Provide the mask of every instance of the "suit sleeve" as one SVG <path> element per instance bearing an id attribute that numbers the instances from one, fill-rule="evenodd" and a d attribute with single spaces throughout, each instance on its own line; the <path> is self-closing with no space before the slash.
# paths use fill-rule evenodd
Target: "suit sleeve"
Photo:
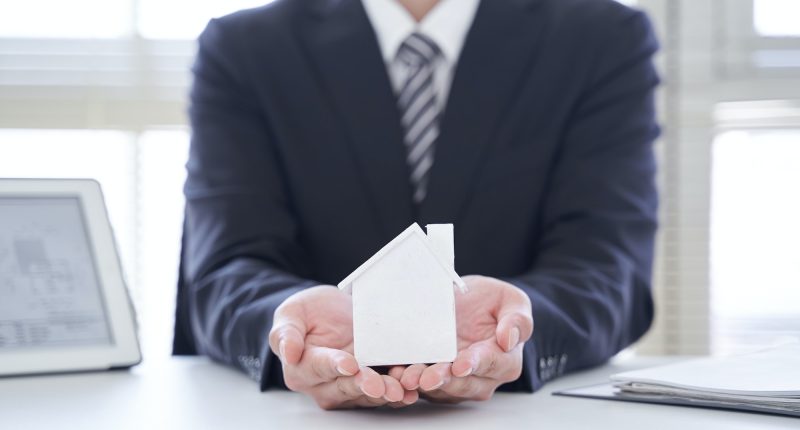
<path id="1" fill-rule="evenodd" d="M 652 145 L 659 132 L 655 121 L 654 90 L 659 80 L 650 59 L 658 47 L 647 19 L 642 13 L 631 11 L 621 23 L 606 31 L 606 37 L 599 38 L 592 74 L 568 122 L 543 209 L 543 235 L 531 271 L 508 281 L 523 289 L 531 299 L 535 324 L 533 338 L 524 345 L 524 369 L 521 378 L 502 389 L 529 391 L 536 390 L 545 382 L 565 372 L 600 364 L 636 340 L 648 329 L 652 319 L 651 272 L 657 217 L 656 169 Z"/>
<path id="2" fill-rule="evenodd" d="M 200 37 L 189 110 L 192 135 L 185 188 L 186 206 L 183 260 L 183 278 L 190 324 L 198 352 L 240 369 L 259 382 L 262 389 L 283 385 L 279 360 L 269 351 L 268 336 L 274 311 L 283 300 L 293 293 L 318 283 L 308 280 L 309 272 L 298 235 L 298 227 L 290 206 L 285 178 L 282 174 L 278 151 L 271 143 L 269 122 L 258 105 L 245 75 L 244 55 L 238 55 L 239 45 L 232 42 L 218 21 L 212 21 Z"/>

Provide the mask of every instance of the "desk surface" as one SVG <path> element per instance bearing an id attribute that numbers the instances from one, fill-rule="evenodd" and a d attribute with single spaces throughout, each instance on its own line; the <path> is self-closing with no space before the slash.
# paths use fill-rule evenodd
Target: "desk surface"
<path id="1" fill-rule="evenodd" d="M 491 401 L 450 406 L 433 405 L 422 402 L 409 408 L 327 412 L 320 410 L 308 399 L 296 393 L 277 391 L 260 393 L 255 383 L 237 372 L 201 358 L 173 358 L 141 365 L 129 371 L 11 378 L 0 379 L 0 428 L 32 430 L 43 429 L 262 429 L 315 428 L 336 429 L 371 428 L 379 424 L 382 430 L 397 429 L 539 429 L 718 429 L 799 429 L 800 420 L 794 418 L 700 409 L 550 396 L 551 391 L 603 382 L 610 373 L 656 364 L 653 359 L 635 359 L 560 378 L 534 394 L 498 394 Z"/>

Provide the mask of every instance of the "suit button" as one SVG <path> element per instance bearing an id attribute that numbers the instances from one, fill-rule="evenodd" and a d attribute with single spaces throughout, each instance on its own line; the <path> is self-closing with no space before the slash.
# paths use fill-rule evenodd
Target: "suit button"
<path id="1" fill-rule="evenodd" d="M 558 366 L 558 371 L 557 371 L 559 375 L 563 374 L 565 370 L 567 362 L 567 358 L 568 358 L 567 354 L 562 354 L 559 359 Z"/>
<path id="2" fill-rule="evenodd" d="M 542 382 L 546 382 L 550 379 L 551 375 L 549 370 L 547 366 L 547 360 L 545 357 L 541 357 L 538 364 L 539 370 L 539 375 L 540 379 Z"/>

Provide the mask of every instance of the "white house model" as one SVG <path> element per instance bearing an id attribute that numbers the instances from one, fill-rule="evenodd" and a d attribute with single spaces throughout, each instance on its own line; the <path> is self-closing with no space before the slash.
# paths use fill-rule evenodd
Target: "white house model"
<path id="1" fill-rule="evenodd" d="M 454 269 L 453 224 L 432 224 L 427 226 L 427 236 L 415 222 L 371 257 L 338 285 L 341 290 L 352 294 L 354 350 L 356 360 L 363 366 L 394 365 L 422 363 L 452 362 L 457 354 L 457 347 L 454 284 L 464 291 L 465 285 Z"/>

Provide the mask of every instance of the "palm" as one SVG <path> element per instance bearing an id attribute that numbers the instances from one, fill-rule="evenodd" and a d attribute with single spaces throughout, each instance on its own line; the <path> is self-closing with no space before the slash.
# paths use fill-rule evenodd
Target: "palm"
<path id="1" fill-rule="evenodd" d="M 352 304 L 351 297 L 334 288 L 324 288 L 316 291 L 302 301 L 302 308 L 308 331 L 305 342 L 309 345 L 343 350 L 353 354 Z"/>
<path id="2" fill-rule="evenodd" d="M 468 282 L 469 291 L 465 293 L 456 292 L 456 309 L 458 349 L 462 350 L 476 343 L 487 340 L 494 342 L 497 325 L 497 312 L 500 306 L 503 294 L 503 290 L 495 285 L 483 282 L 470 280 L 465 278 Z"/>

